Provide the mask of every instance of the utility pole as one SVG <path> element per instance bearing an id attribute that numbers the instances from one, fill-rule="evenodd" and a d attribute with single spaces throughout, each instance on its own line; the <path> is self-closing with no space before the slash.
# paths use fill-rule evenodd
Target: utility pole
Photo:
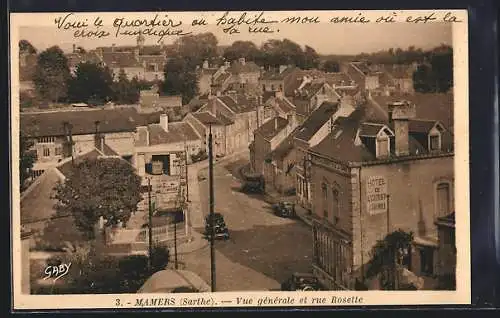
<path id="1" fill-rule="evenodd" d="M 149 238 L 148 243 L 149 241 L 149 263 L 150 271 L 153 267 L 152 258 L 153 257 L 152 236 L 152 217 L 153 213 L 151 197 L 151 181 L 149 177 L 147 177 L 148 183 L 148 202 L 149 210 L 148 208 L 149 213 L 148 232 Z"/>
<path id="2" fill-rule="evenodd" d="M 185 173 L 186 191 L 186 202 L 189 202 L 189 192 L 188 167 L 188 153 L 187 148 L 186 141 L 184 141 L 184 145 L 185 161 Z"/>
<path id="3" fill-rule="evenodd" d="M 216 287 L 216 280 L 215 257 L 214 243 L 215 239 L 214 214 L 214 203 L 213 166 L 213 146 L 211 124 L 209 124 L 209 138 L 208 136 L 209 156 L 209 207 L 210 233 L 210 249 L 211 271 L 211 291 L 215 293 Z"/>
<path id="4" fill-rule="evenodd" d="M 176 270 L 178 269 L 178 265 L 177 248 L 177 216 L 175 213 L 174 226 L 174 252 L 175 256 L 174 260 L 175 264 L 175 268 Z"/>

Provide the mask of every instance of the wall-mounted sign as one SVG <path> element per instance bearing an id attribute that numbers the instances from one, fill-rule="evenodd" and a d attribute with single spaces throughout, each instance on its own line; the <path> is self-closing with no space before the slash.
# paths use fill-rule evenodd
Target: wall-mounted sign
<path id="1" fill-rule="evenodd" d="M 367 205 L 367 210 L 370 215 L 373 215 L 387 212 L 387 182 L 385 177 L 379 176 L 372 176 L 367 179 L 366 187 Z"/>

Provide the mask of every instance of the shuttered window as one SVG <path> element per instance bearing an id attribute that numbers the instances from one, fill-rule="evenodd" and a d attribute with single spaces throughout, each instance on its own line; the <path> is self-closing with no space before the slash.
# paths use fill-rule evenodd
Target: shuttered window
<path id="1" fill-rule="evenodd" d="M 449 183 L 440 183 L 437 187 L 437 200 L 438 216 L 444 216 L 450 213 L 450 187 Z"/>

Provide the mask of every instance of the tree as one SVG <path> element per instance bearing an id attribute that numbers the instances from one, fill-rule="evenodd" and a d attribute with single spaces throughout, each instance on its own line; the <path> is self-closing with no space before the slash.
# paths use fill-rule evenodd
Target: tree
<path id="1" fill-rule="evenodd" d="M 58 102 L 64 99 L 67 94 L 67 85 L 68 81 L 71 77 L 67 59 L 61 49 L 57 46 L 53 46 L 42 52 L 38 57 L 33 79 L 37 93 L 45 100 L 54 102 Z"/>
<path id="2" fill-rule="evenodd" d="M 20 40 L 19 43 L 19 53 L 22 54 L 36 54 L 37 52 L 36 48 L 28 41 L 26 40 Z"/>
<path id="3" fill-rule="evenodd" d="M 304 49 L 304 63 L 303 68 L 306 69 L 313 69 L 318 67 L 319 65 L 319 54 L 311 47 L 306 45 Z"/>
<path id="4" fill-rule="evenodd" d="M 366 269 L 366 274 L 365 278 L 371 278 L 378 275 L 384 278 L 382 281 L 382 288 L 385 290 L 392 290 L 407 287 L 405 286 L 398 286 L 396 276 L 402 265 L 405 252 L 411 252 L 411 246 L 413 239 L 413 234 L 401 230 L 397 230 L 387 235 L 383 240 L 379 240 L 372 249 L 372 258 L 368 263 Z"/>
<path id="5" fill-rule="evenodd" d="M 21 131 L 19 142 L 20 149 L 19 163 L 20 183 L 21 191 L 25 190 L 25 181 L 29 178 L 33 165 L 35 161 L 35 152 L 31 148 L 34 144 L 32 140 L 28 139 Z"/>
<path id="6" fill-rule="evenodd" d="M 218 55 L 217 49 L 218 41 L 214 34 L 207 32 L 209 33 L 203 33 L 192 35 L 187 35 L 177 39 L 174 43 L 174 47 L 176 47 L 176 55 L 184 59 L 189 69 L 193 69 L 202 64 L 204 60 L 210 60 Z"/>
<path id="7" fill-rule="evenodd" d="M 197 89 L 198 89 L 196 72 L 186 60 L 179 56 L 177 56 L 170 59 L 165 66 L 165 79 L 162 86 L 162 91 L 167 95 L 182 95 L 183 104 L 187 104 L 197 93 Z"/>
<path id="8" fill-rule="evenodd" d="M 130 217 L 131 213 L 136 211 L 138 203 L 141 199 L 140 189 L 141 185 L 141 178 L 135 174 L 133 167 L 123 160 L 118 158 L 109 158 L 97 160 L 85 160 L 75 165 L 63 183 L 59 184 L 55 187 L 55 198 L 57 199 L 56 210 L 59 215 L 72 215 L 75 220 L 75 224 L 88 239 L 93 239 L 95 226 L 101 215 L 106 221 L 106 226 L 113 226 L 120 222 L 126 223 Z"/>
<path id="9" fill-rule="evenodd" d="M 266 66 L 274 67 L 278 67 L 281 65 L 287 65 L 291 64 L 301 68 L 304 67 L 304 60 L 305 62 L 304 54 L 300 46 L 296 43 L 288 39 L 280 40 L 272 39 L 265 42 L 261 47 L 261 51 L 260 64 Z"/>
<path id="10" fill-rule="evenodd" d="M 78 102 L 83 102 L 100 104 L 111 99 L 113 79 L 111 72 L 107 67 L 103 67 L 97 64 L 89 62 L 79 63 L 76 69 L 74 77 L 69 82 L 68 96 L 71 101 Z"/>
<path id="11" fill-rule="evenodd" d="M 413 85 L 416 92 L 420 92 L 425 93 L 433 92 L 435 90 L 433 76 L 431 67 L 427 64 L 422 64 L 417 66 L 417 68 L 413 74 Z"/>
<path id="12" fill-rule="evenodd" d="M 453 51 L 451 47 L 443 45 L 423 54 L 429 62 L 420 63 L 413 74 L 414 87 L 415 91 L 425 93 L 443 93 L 448 91 L 453 85 Z"/>
<path id="13" fill-rule="evenodd" d="M 260 55 L 260 52 L 257 46 L 253 42 L 249 41 L 234 41 L 232 45 L 226 48 L 223 55 L 225 59 L 231 61 L 235 60 L 239 58 L 245 58 L 248 60 L 254 61 L 258 59 Z"/>
<path id="14" fill-rule="evenodd" d="M 453 85 L 453 52 L 452 48 L 448 46 L 443 45 L 439 47 L 432 50 L 430 60 L 431 67 L 435 84 L 435 90 L 438 92 L 447 92 Z"/>

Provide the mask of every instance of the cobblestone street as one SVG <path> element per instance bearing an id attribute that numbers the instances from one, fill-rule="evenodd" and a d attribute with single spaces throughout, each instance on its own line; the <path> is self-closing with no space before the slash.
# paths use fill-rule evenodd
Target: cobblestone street
<path id="1" fill-rule="evenodd" d="M 275 290 L 280 288 L 280 283 L 288 277 L 293 272 L 311 272 L 312 238 L 310 228 L 299 220 L 284 219 L 274 215 L 269 204 L 263 200 L 262 196 L 244 194 L 239 191 L 241 183 L 238 177 L 238 169 L 249 162 L 245 154 L 227 162 L 222 162 L 215 165 L 214 173 L 215 195 L 215 211 L 223 214 L 230 231 L 231 237 L 229 241 L 216 241 L 216 273 L 217 291 L 258 290 Z M 197 273 L 210 284 L 210 251 L 208 246 L 200 250 L 180 257 L 180 261 L 184 267 Z M 208 178 L 200 182 L 200 202 L 202 215 L 192 217 L 199 219 L 208 213 Z M 208 177 L 208 172 L 205 168 L 201 173 Z M 199 233 L 204 230 L 198 227 Z"/>

